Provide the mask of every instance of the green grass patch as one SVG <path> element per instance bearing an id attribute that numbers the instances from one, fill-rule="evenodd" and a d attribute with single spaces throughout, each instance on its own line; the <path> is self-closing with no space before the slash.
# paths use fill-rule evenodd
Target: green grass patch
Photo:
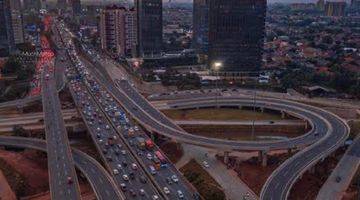
<path id="1" fill-rule="evenodd" d="M 194 159 L 193 159 L 179 170 L 182 172 L 189 182 L 193 184 L 196 188 L 202 197 L 206 200 L 225 200 L 226 198 L 222 188 L 221 187 L 201 166 L 201 165 L 197 163 Z"/>

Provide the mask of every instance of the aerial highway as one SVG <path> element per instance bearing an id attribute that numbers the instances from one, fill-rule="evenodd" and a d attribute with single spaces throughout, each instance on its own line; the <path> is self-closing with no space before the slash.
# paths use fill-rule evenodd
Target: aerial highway
<path id="1" fill-rule="evenodd" d="M 345 153 L 337 165 L 321 188 L 321 189 L 317 196 L 317 200 L 321 200 L 325 199 L 330 200 L 335 200 L 342 199 L 345 193 L 359 169 L 360 165 L 360 137 L 357 137 Z"/>
<path id="2" fill-rule="evenodd" d="M 81 171 L 88 180 L 94 191 L 97 199 L 102 200 L 107 200 L 112 199 L 121 200 L 125 199 L 124 195 L 119 191 L 112 178 L 104 168 L 94 159 L 90 156 L 83 152 L 75 149 L 73 149 L 73 156 L 75 163 L 76 167 Z M 0 136 L 0 145 L 3 146 L 34 149 L 46 152 L 46 142 L 43 140 L 32 138 L 15 137 L 5 136 Z"/>
<path id="3" fill-rule="evenodd" d="M 166 136 L 183 142 L 225 150 L 225 151 L 238 150 L 259 150 L 268 151 L 278 149 L 291 149 L 299 147 L 306 148 L 280 166 L 268 180 L 261 194 L 261 199 L 286 199 L 292 186 L 301 175 L 303 173 L 318 161 L 328 155 L 337 148 L 343 144 L 348 135 L 349 128 L 345 122 L 335 115 L 319 108 L 291 101 L 272 98 L 258 98 L 255 107 L 267 108 L 277 110 L 291 114 L 308 121 L 312 127 L 311 131 L 302 136 L 284 141 L 247 142 L 231 141 L 208 138 L 197 136 L 184 132 L 174 123 L 157 110 L 141 95 L 132 86 L 127 80 L 119 80 L 116 87 L 113 82 L 106 79 L 100 74 L 100 70 L 91 69 L 96 76 L 108 89 L 123 106 L 137 121 L 150 130 Z M 254 106 L 254 100 L 250 97 L 241 98 L 227 99 L 226 106 Z M 209 99 L 200 99 L 192 99 L 196 103 L 198 107 L 214 106 L 221 101 L 217 98 Z M 186 101 L 177 102 L 174 107 L 178 108 L 181 106 L 186 107 Z M 284 174 L 288 174 L 284 178 Z"/>
<path id="4" fill-rule="evenodd" d="M 55 84 L 54 71 L 54 64 L 52 58 L 50 58 L 43 69 L 43 73 L 41 79 L 42 84 L 41 85 L 43 107 L 46 139 L 47 143 L 48 161 L 49 179 L 51 198 L 55 200 L 60 199 L 80 199 L 80 191 L 71 151 L 63 118 L 61 112 L 61 106 Z"/>
<path id="5" fill-rule="evenodd" d="M 123 190 L 131 192 L 124 192 L 128 198 L 134 198 L 135 194 L 143 198 L 154 198 L 169 199 L 197 199 L 198 195 L 195 189 L 186 180 L 170 162 L 161 151 L 141 129 L 132 120 L 128 118 L 118 102 L 113 100 L 113 98 L 102 85 L 98 84 L 96 79 L 86 68 L 87 64 L 83 63 L 77 59 L 76 52 L 72 51 L 69 55 L 75 63 L 71 66 L 76 66 L 75 71 L 72 67 L 67 70 L 69 74 L 68 77 L 77 77 L 69 80 L 73 93 L 74 100 L 81 103 L 76 106 L 81 109 L 82 116 L 89 129 L 94 142 L 98 148 L 100 155 L 104 153 L 104 161 L 110 166 L 109 168 Z M 139 140 L 152 142 L 151 146 L 141 147 Z M 116 146 L 109 145 L 109 138 L 114 138 Z M 91 117 L 88 113 L 92 114 L 95 110 L 97 114 Z M 96 118 L 101 118 L 101 123 L 97 120 Z M 98 129 L 103 131 L 99 134 Z M 90 130 L 95 128 L 95 132 Z M 134 165 L 136 169 L 132 169 Z M 129 175 L 130 181 L 127 179 Z M 145 195 L 143 194 L 145 189 Z"/>

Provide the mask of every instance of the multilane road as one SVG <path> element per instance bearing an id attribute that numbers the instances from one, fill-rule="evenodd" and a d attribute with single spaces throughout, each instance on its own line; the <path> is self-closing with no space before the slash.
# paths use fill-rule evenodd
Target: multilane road
<path id="1" fill-rule="evenodd" d="M 74 164 L 65 126 L 61 112 L 61 106 L 59 97 L 56 89 L 53 71 L 54 70 L 53 63 L 50 61 L 44 69 L 43 74 L 41 79 L 42 83 L 42 96 L 44 115 L 45 131 L 46 135 L 48 158 L 49 181 L 50 187 L 51 197 L 53 200 L 62 199 L 80 199 L 80 193 L 77 176 L 75 171 Z"/>
<path id="2" fill-rule="evenodd" d="M 97 199 L 102 200 L 107 200 L 112 199 L 121 200 L 126 199 L 121 192 L 120 192 L 112 179 L 105 169 L 94 159 L 90 156 L 83 152 L 75 149 L 73 149 L 72 151 L 76 167 L 81 171 L 88 180 L 94 191 Z M 5 146 L 23 148 L 27 148 L 34 149 L 46 152 L 46 142 L 43 140 L 31 138 L 15 137 L 4 136 L 0 136 L 0 145 Z"/>

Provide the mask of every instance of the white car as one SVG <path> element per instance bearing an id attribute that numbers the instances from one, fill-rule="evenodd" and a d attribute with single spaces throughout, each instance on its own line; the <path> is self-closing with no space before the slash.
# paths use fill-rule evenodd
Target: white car
<path id="1" fill-rule="evenodd" d="M 166 187 L 163 188 L 165 194 L 168 195 L 170 194 L 170 190 Z"/>
<path id="2" fill-rule="evenodd" d="M 113 171 L 114 175 L 118 175 L 119 173 L 120 172 L 116 169 L 113 169 Z"/>
<path id="3" fill-rule="evenodd" d="M 181 190 L 178 190 L 177 193 L 179 198 L 182 199 L 184 198 L 184 196 Z"/>
<path id="4" fill-rule="evenodd" d="M 124 174 L 123 176 L 123 180 L 128 181 L 129 179 L 128 175 Z"/>
<path id="5" fill-rule="evenodd" d="M 210 166 L 207 161 L 203 161 L 203 165 L 205 168 L 209 168 Z"/>
<path id="6" fill-rule="evenodd" d="M 177 176 L 176 175 L 172 175 L 171 178 L 176 184 L 179 180 Z"/>

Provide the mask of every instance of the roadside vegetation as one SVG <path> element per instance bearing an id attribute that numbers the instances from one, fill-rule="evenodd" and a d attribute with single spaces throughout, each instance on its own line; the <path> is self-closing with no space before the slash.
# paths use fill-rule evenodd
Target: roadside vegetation
<path id="1" fill-rule="evenodd" d="M 221 187 L 201 166 L 201 165 L 197 163 L 193 158 L 192 160 L 180 169 L 180 170 L 184 175 L 186 177 L 188 181 L 194 185 L 202 197 L 206 200 L 225 200 L 226 198 L 222 188 Z"/>
<path id="2" fill-rule="evenodd" d="M 18 172 L 11 167 L 4 159 L 0 158 L 0 170 L 2 171 L 8 182 L 13 191 L 15 192 L 16 196 L 24 196 L 25 194 L 25 190 L 28 186 L 26 182 L 24 177 Z"/>

